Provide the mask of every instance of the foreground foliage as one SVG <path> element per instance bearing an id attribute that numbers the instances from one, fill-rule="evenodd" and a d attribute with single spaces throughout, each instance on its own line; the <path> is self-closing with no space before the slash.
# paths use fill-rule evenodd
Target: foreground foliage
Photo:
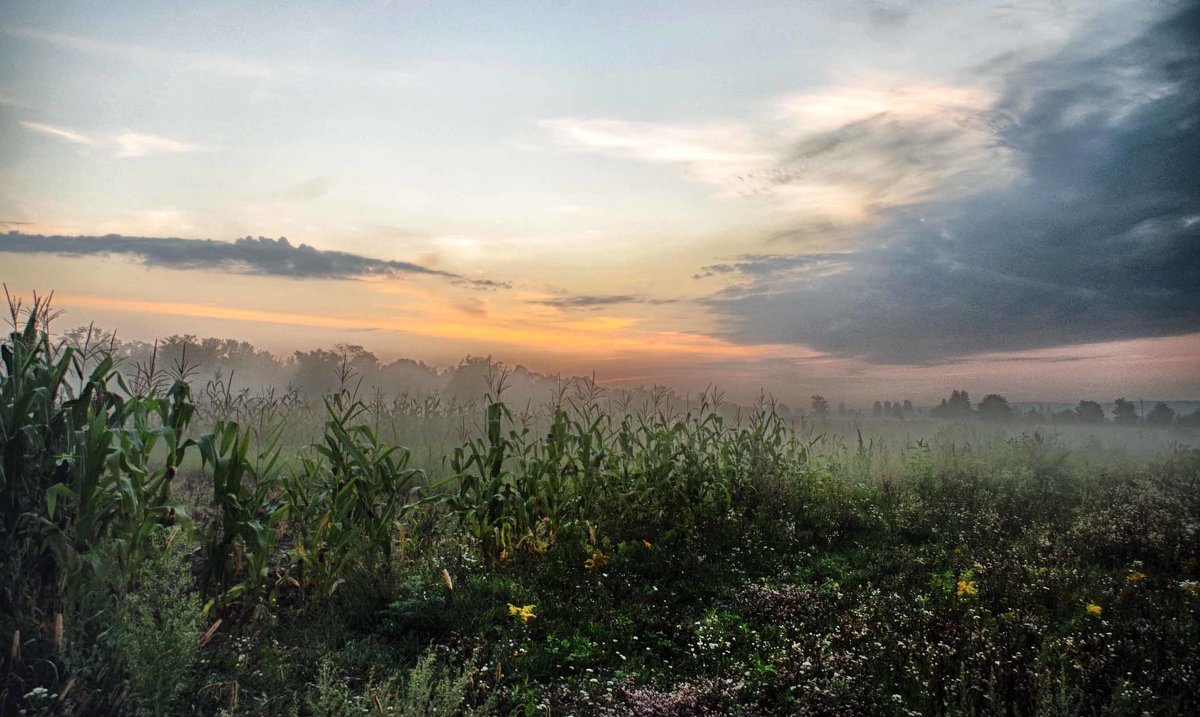
<path id="1" fill-rule="evenodd" d="M 47 304 L 37 300 L 27 311 L 14 307 L 0 375 L 0 436 L 3 442 L 0 627 L 12 646 L 4 652 L 3 709 L 31 714 L 634 714 L 1180 714 L 1200 710 L 1200 452 L 1185 449 L 1137 464 L 1105 449 L 1069 450 L 1039 433 L 966 444 L 937 436 L 894 444 L 841 439 L 785 423 L 767 401 L 738 421 L 724 417 L 713 394 L 681 410 L 661 396 L 644 405 L 608 405 L 591 382 L 565 387 L 544 410 L 517 412 L 503 402 L 503 374 L 438 475 L 414 468 L 409 451 L 384 438 L 394 404 L 358 399 L 347 380 L 319 406 L 267 399 L 250 410 L 192 396 L 188 365 L 119 367 L 101 351 L 65 349 L 51 342 Z M 313 431 L 307 448 L 287 447 L 297 424 Z"/>

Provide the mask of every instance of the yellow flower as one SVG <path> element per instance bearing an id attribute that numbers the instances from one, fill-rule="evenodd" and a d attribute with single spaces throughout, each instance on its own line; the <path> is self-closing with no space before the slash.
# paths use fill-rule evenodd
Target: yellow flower
<path id="1" fill-rule="evenodd" d="M 524 622 L 537 617 L 534 613 L 535 605 L 527 605 L 520 607 L 513 604 L 509 603 L 508 608 L 510 616 L 516 617 Z"/>
<path id="2" fill-rule="evenodd" d="M 1102 606 L 1092 603 L 1088 603 L 1086 607 L 1086 612 L 1090 615 L 1097 617 L 1100 617 L 1102 613 Z"/>
<path id="3" fill-rule="evenodd" d="M 975 581 L 963 579 L 958 581 L 957 586 L 957 595 L 961 597 L 968 596 L 972 596 L 976 594 L 977 590 Z"/>
<path id="4" fill-rule="evenodd" d="M 1133 571 L 1128 574 L 1126 579 L 1128 583 L 1132 584 L 1136 584 L 1146 579 L 1147 575 L 1141 572 L 1137 571 Z"/>
<path id="5" fill-rule="evenodd" d="M 592 570 L 595 568 L 604 566 L 610 561 L 607 555 L 600 551 L 595 551 L 589 559 L 585 561 L 584 567 L 588 570 Z"/>
<path id="6" fill-rule="evenodd" d="M 648 549 L 652 547 L 652 543 L 650 541 L 643 539 L 642 542 L 643 546 Z"/>

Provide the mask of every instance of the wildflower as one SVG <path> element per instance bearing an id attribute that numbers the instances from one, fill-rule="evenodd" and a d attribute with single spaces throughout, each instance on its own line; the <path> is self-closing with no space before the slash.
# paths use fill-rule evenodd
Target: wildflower
<path id="1" fill-rule="evenodd" d="M 649 541 L 643 538 L 642 542 L 643 546 L 648 549 L 652 547 L 652 543 Z"/>
<path id="2" fill-rule="evenodd" d="M 588 570 L 592 570 L 595 568 L 605 566 L 609 561 L 609 557 L 600 551 L 595 551 L 589 559 L 585 561 L 584 567 Z"/>
<path id="3" fill-rule="evenodd" d="M 1127 575 L 1126 579 L 1129 584 L 1136 584 L 1146 579 L 1147 575 L 1141 572 L 1137 571 L 1133 571 Z"/>
<path id="4" fill-rule="evenodd" d="M 977 590 L 976 584 L 974 580 L 961 579 L 957 583 L 957 594 L 959 597 L 972 596 L 976 594 Z"/>
<path id="5" fill-rule="evenodd" d="M 527 605 L 520 607 L 513 604 L 509 603 L 508 608 L 510 616 L 515 617 L 525 622 L 537 617 L 534 613 L 535 605 Z"/>
<path id="6" fill-rule="evenodd" d="M 1090 615 L 1097 617 L 1100 617 L 1102 613 L 1102 608 L 1100 605 L 1092 603 L 1088 603 L 1086 607 L 1086 612 Z"/>

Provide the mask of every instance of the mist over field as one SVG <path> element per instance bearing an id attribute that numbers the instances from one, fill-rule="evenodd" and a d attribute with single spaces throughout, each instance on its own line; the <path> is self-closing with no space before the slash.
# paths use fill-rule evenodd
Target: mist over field
<path id="1" fill-rule="evenodd" d="M 1200 5 L 1181 0 L 498 3 L 145 3 L 8 3 L 0 31 L 0 497 L 0 715 L 636 715 L 1173 715 L 1200 713 Z"/>

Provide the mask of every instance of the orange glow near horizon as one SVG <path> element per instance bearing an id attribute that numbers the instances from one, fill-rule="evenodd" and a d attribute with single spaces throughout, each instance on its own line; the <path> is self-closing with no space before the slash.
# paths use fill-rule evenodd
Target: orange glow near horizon
<path id="1" fill-rule="evenodd" d="M 627 354 L 649 355 L 701 356 L 716 359 L 754 359 L 790 353 L 796 355 L 807 353 L 797 347 L 761 346 L 740 346 L 707 336 L 682 332 L 635 329 L 640 320 L 634 318 L 599 316 L 583 320 L 571 320 L 541 325 L 492 314 L 480 321 L 466 322 L 453 306 L 415 317 L 411 320 L 345 318 L 250 308 L 235 308 L 203 304 L 58 294 L 55 298 L 56 306 L 112 310 L 164 316 L 179 316 L 333 329 L 382 331 L 440 339 L 464 339 L 557 354 L 606 358 Z"/>

